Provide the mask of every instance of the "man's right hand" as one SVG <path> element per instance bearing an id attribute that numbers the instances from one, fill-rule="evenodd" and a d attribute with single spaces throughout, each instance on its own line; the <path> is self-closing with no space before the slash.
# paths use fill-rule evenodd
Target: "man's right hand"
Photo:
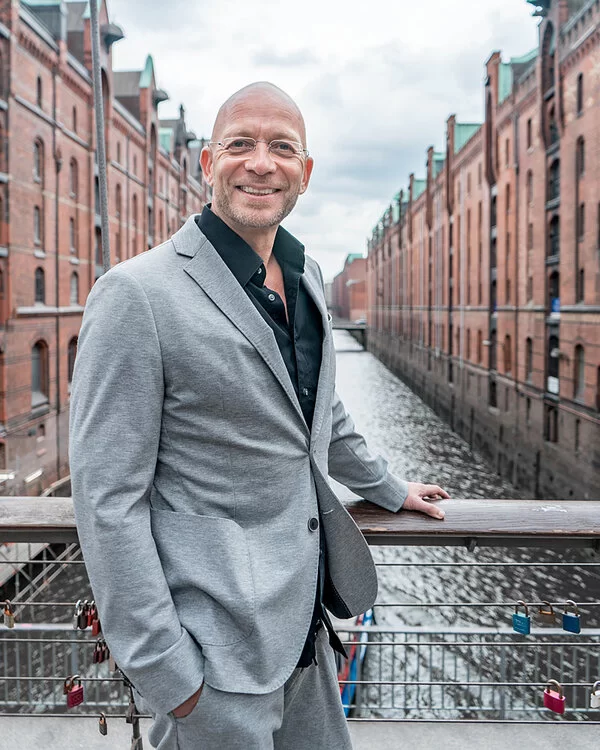
<path id="1" fill-rule="evenodd" d="M 204 685 L 204 681 L 199 689 L 189 698 L 185 701 L 179 706 L 172 711 L 173 715 L 177 718 L 183 718 L 192 712 L 196 705 L 202 692 Z"/>

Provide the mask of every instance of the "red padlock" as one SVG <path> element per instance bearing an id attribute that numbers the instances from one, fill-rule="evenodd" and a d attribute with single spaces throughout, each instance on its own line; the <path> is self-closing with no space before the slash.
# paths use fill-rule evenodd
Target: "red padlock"
<path id="1" fill-rule="evenodd" d="M 544 691 L 544 706 L 555 713 L 564 714 L 566 701 L 561 684 L 555 680 L 549 680 Z M 551 689 L 552 687 L 556 689 Z"/>
<path id="2" fill-rule="evenodd" d="M 87 627 L 91 627 L 93 622 L 96 610 L 95 603 L 96 602 L 92 601 L 88 605 L 86 612 L 87 624 L 86 622 Z"/>
<path id="3" fill-rule="evenodd" d="M 81 679 L 79 675 L 75 675 L 72 677 L 68 677 L 65 681 L 65 689 L 67 700 L 67 707 L 70 708 L 74 707 L 82 703 L 84 699 L 84 690 L 81 684 Z"/>
<path id="4" fill-rule="evenodd" d="M 97 611 L 95 608 L 94 614 L 91 625 L 92 629 L 92 636 L 97 637 L 101 632 L 101 627 Z"/>

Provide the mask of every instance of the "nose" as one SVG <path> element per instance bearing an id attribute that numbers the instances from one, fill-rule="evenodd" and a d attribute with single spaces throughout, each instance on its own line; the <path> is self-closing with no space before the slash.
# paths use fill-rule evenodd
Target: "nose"
<path id="1" fill-rule="evenodd" d="M 248 171 L 252 171 L 259 175 L 263 175 L 276 171 L 276 164 L 268 148 L 268 144 L 258 141 L 255 148 L 248 157 L 245 163 L 245 167 Z"/>

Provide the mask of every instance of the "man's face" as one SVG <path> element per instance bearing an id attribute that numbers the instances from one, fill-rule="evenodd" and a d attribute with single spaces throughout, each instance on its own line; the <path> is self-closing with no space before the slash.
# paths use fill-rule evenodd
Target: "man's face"
<path id="1" fill-rule="evenodd" d="M 201 163 L 205 179 L 213 188 L 212 210 L 233 228 L 249 228 L 258 229 L 278 226 L 295 206 L 298 196 L 306 190 L 314 161 L 302 153 L 286 159 L 272 155 L 266 145 L 272 141 L 281 139 L 305 144 L 303 123 L 296 109 L 284 99 L 269 92 L 257 91 L 241 96 L 230 105 L 217 125 L 212 140 L 219 141 L 236 136 L 245 136 L 258 140 L 255 150 L 243 156 L 233 156 L 218 145 L 207 147 L 202 152 Z"/>

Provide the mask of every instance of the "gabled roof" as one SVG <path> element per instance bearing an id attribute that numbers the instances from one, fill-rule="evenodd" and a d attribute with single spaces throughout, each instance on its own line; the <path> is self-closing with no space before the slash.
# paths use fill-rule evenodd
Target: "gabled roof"
<path id="1" fill-rule="evenodd" d="M 154 73 L 154 66 L 153 59 L 151 55 L 147 55 L 144 69 L 140 75 L 139 84 L 139 88 L 148 88 L 151 86 Z"/>

